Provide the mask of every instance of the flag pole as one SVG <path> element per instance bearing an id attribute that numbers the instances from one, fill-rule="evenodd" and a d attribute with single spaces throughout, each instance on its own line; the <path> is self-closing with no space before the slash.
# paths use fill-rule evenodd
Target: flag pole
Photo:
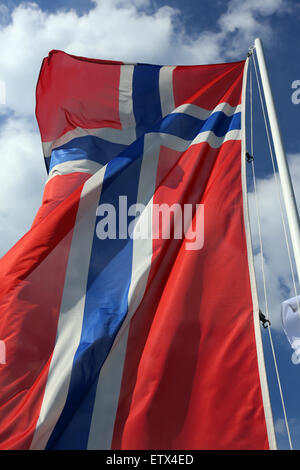
<path id="1" fill-rule="evenodd" d="M 297 208 L 296 201 L 289 170 L 286 156 L 283 145 L 275 107 L 267 69 L 261 40 L 258 37 L 254 42 L 261 79 L 269 121 L 278 168 L 281 183 L 283 198 L 286 210 L 291 239 L 295 258 L 295 262 L 298 276 L 298 284 L 300 281 L 300 229 L 299 216 Z"/>

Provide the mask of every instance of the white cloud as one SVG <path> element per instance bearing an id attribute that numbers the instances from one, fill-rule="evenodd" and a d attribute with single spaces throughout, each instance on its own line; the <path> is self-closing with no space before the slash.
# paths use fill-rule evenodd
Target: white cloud
<path id="1" fill-rule="evenodd" d="M 225 37 L 231 34 L 231 47 L 228 48 L 228 57 L 235 57 L 239 49 L 244 48 L 253 43 L 253 39 L 260 37 L 267 42 L 273 39 L 272 30 L 268 17 L 276 13 L 278 14 L 287 12 L 289 5 L 288 1 L 280 0 L 247 0 L 242 2 L 238 0 L 231 0 L 227 11 L 220 17 L 219 22 L 221 29 L 220 39 Z"/>
<path id="2" fill-rule="evenodd" d="M 296 443 L 299 438 L 300 427 L 300 423 L 298 418 L 287 416 L 287 424 L 284 418 L 279 418 L 275 420 L 274 426 L 278 442 L 278 447 L 283 450 L 286 449 L 290 450 L 294 450 L 299 449 L 299 447 L 295 447 Z M 292 448 L 291 449 L 288 439 L 287 425 L 289 430 L 291 441 Z"/>
<path id="3" fill-rule="evenodd" d="M 0 210 L 0 257 L 29 229 L 41 202 L 41 198 L 46 176 L 45 171 L 44 164 L 41 157 L 41 148 L 39 136 L 35 128 L 29 120 L 22 118 L 9 118 L 0 130 L 1 165 L 5 170 L 4 178 L 2 173 L 0 188 L 0 199 L 1 203 Z"/>
<path id="4" fill-rule="evenodd" d="M 2 4 L 0 4 L 0 26 L 2 23 L 2 25 L 6 24 L 9 20 L 9 9 L 6 5 Z"/>
<path id="5" fill-rule="evenodd" d="M 167 7 L 160 8 L 152 15 L 138 10 L 134 3 L 103 0 L 96 3 L 94 9 L 80 17 L 75 11 L 59 11 L 53 14 L 44 13 L 37 5 L 30 3 L 22 4 L 13 10 L 10 24 L 0 29 L 0 44 L 5 44 L 1 51 L 0 60 L 1 79 L 5 81 L 7 86 L 7 103 L 9 107 L 19 114 L 34 114 L 34 89 L 43 57 L 52 49 L 62 49 L 70 53 L 95 57 L 115 59 L 121 59 L 127 61 L 145 61 L 160 62 L 170 54 L 175 58 L 176 46 L 172 45 L 173 21 L 177 13 L 174 9 Z M 146 2 L 137 2 L 142 6 Z"/>
<path id="6" fill-rule="evenodd" d="M 276 433 L 280 435 L 284 435 L 285 436 L 287 432 L 286 429 L 286 424 L 284 419 L 280 418 L 278 418 L 274 425 Z"/>

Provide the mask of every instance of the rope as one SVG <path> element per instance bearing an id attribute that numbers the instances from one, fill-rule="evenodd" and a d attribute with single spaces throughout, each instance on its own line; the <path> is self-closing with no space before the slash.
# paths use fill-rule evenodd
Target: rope
<path id="1" fill-rule="evenodd" d="M 251 164 L 255 198 L 257 220 L 259 241 L 262 276 L 266 314 L 266 318 L 269 319 L 269 309 L 267 291 L 264 261 L 264 255 L 261 231 L 260 215 L 256 180 L 254 160 L 252 157 Z M 269 325 L 268 330 L 273 359 L 276 375 L 284 417 L 289 442 L 290 450 L 293 449 L 287 417 L 286 410 L 278 368 L 270 326 Z M 250 59 L 250 144 L 251 154 L 253 157 L 253 101 L 252 78 L 252 62 Z M 253 57 L 253 61 L 255 68 L 257 82 L 261 99 L 261 103 L 263 111 L 269 144 L 270 144 L 270 140 L 267 125 L 259 81 L 253 51 L 249 59 Z M 270 152 L 271 152 L 271 146 L 269 145 Z"/>
<path id="2" fill-rule="evenodd" d="M 282 200 L 281 186 L 280 186 L 275 166 L 275 161 L 273 152 L 271 142 L 269 131 L 267 124 L 266 114 L 265 107 L 263 101 L 261 88 L 259 82 L 255 56 L 253 54 L 253 59 L 258 87 L 261 105 L 263 112 L 264 121 L 267 135 L 268 143 L 271 159 L 273 171 L 274 176 L 276 185 L 280 208 L 280 212 L 281 216 L 284 233 L 287 250 L 292 279 L 295 297 L 296 297 L 297 306 L 299 317 L 300 315 L 299 302 L 294 271 L 291 254 L 288 238 L 286 223 L 284 217 L 284 212 Z"/>

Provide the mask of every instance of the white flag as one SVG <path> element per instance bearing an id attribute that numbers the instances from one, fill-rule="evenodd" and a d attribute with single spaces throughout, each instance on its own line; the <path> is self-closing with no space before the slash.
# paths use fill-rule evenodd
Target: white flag
<path id="1" fill-rule="evenodd" d="M 297 297 L 294 297 L 285 301 L 281 305 L 281 311 L 282 325 L 289 342 L 294 350 L 292 357 L 292 361 L 295 365 L 300 363 L 300 313 L 299 309 L 300 303 L 300 296 Z"/>

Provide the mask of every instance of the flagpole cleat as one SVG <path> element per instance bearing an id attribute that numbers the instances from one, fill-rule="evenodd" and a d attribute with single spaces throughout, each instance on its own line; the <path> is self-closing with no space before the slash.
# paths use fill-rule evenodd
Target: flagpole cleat
<path id="1" fill-rule="evenodd" d="M 261 311 L 260 309 L 259 311 L 259 315 L 260 321 L 261 321 L 264 328 L 270 327 L 271 323 Z"/>

